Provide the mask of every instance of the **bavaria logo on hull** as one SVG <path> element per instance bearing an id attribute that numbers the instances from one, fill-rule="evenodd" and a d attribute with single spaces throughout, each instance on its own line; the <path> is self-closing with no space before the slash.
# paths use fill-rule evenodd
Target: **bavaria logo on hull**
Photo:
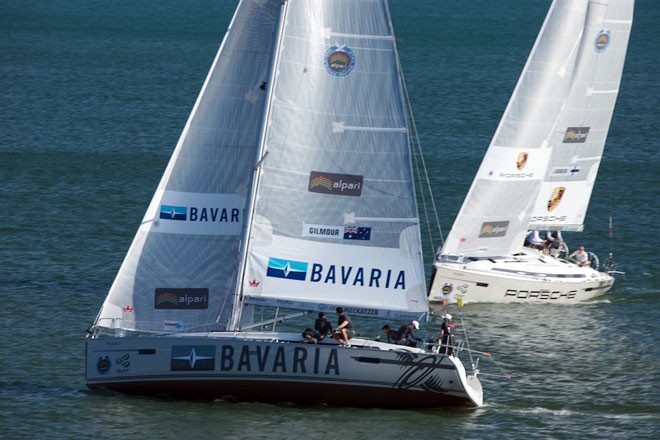
<path id="1" fill-rule="evenodd" d="M 215 369 L 215 345 L 172 345 L 170 371 L 188 371 L 192 370 L 201 371 L 211 371 Z"/>
<path id="2" fill-rule="evenodd" d="M 374 288 L 397 289 L 406 290 L 405 270 L 382 269 L 373 267 L 312 263 L 282 259 L 270 257 L 268 262 L 267 277 L 279 278 L 317 283 Z"/>

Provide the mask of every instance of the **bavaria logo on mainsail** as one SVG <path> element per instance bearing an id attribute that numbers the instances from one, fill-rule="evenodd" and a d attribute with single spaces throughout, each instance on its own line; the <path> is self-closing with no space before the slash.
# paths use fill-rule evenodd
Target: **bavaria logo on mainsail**
<path id="1" fill-rule="evenodd" d="M 307 270 L 310 263 L 270 257 L 268 262 L 267 277 L 280 278 L 312 282 L 316 283 L 349 285 L 373 288 L 398 289 L 406 290 L 405 270 L 399 270 L 387 269 L 356 267 L 348 265 L 342 265 L 311 263 L 311 267 L 309 279 L 307 279 Z"/>

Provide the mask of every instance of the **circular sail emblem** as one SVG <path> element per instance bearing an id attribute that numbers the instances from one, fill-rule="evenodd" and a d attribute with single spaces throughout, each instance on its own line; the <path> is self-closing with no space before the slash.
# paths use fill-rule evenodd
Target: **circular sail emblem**
<path id="1" fill-rule="evenodd" d="M 97 371 L 101 374 L 106 374 L 109 372 L 111 364 L 110 360 L 108 356 L 100 356 L 97 361 Z"/>
<path id="2" fill-rule="evenodd" d="M 336 76 L 344 76 L 349 74 L 353 70 L 355 63 L 355 58 L 353 52 L 346 46 L 331 46 L 326 52 L 324 56 L 324 65 L 329 74 Z"/>
<path id="3" fill-rule="evenodd" d="M 594 43 L 595 45 L 596 51 L 600 53 L 605 51 L 610 42 L 610 31 L 606 30 L 600 30 L 597 35 Z"/>
<path id="4" fill-rule="evenodd" d="M 444 295 L 450 295 L 453 289 L 453 285 L 449 283 L 445 283 L 442 288 L 442 291 Z"/>

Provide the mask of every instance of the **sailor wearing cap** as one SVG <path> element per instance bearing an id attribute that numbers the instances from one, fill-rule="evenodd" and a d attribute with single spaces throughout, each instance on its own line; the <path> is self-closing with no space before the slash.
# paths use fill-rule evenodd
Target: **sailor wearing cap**
<path id="1" fill-rule="evenodd" d="M 422 339 L 415 336 L 414 331 L 419 329 L 419 322 L 413 319 L 409 324 L 405 324 L 401 326 L 398 330 L 397 335 L 397 344 L 415 347 L 420 340 Z"/>
<path id="2" fill-rule="evenodd" d="M 449 355 L 453 354 L 453 349 L 454 339 L 453 330 L 454 326 L 451 322 L 452 316 L 448 313 L 444 315 L 444 318 L 439 335 L 439 340 L 441 344 L 440 349 L 440 353 L 445 353 Z"/>

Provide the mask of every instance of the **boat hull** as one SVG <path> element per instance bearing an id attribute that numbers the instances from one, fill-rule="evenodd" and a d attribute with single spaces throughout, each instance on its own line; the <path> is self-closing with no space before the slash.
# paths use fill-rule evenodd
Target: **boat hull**
<path id="1" fill-rule="evenodd" d="M 583 267 L 547 256 L 522 255 L 516 257 L 458 261 L 438 260 L 434 263 L 434 274 L 428 301 L 455 303 L 460 298 L 466 303 L 570 303 L 588 300 L 604 294 L 610 289 L 615 281 L 611 276 L 588 267 Z"/>
<path id="2" fill-rule="evenodd" d="M 288 404 L 397 408 L 432 407 L 474 407 L 483 404 L 481 385 L 475 375 L 468 376 L 460 360 L 454 357 L 365 340 L 352 340 L 351 347 L 343 347 L 333 343 L 309 344 L 288 336 L 266 337 L 253 333 L 220 334 L 89 338 L 86 347 L 86 370 L 87 386 L 91 389 L 108 389 L 130 394 L 150 395 L 189 399 L 218 399 Z"/>

